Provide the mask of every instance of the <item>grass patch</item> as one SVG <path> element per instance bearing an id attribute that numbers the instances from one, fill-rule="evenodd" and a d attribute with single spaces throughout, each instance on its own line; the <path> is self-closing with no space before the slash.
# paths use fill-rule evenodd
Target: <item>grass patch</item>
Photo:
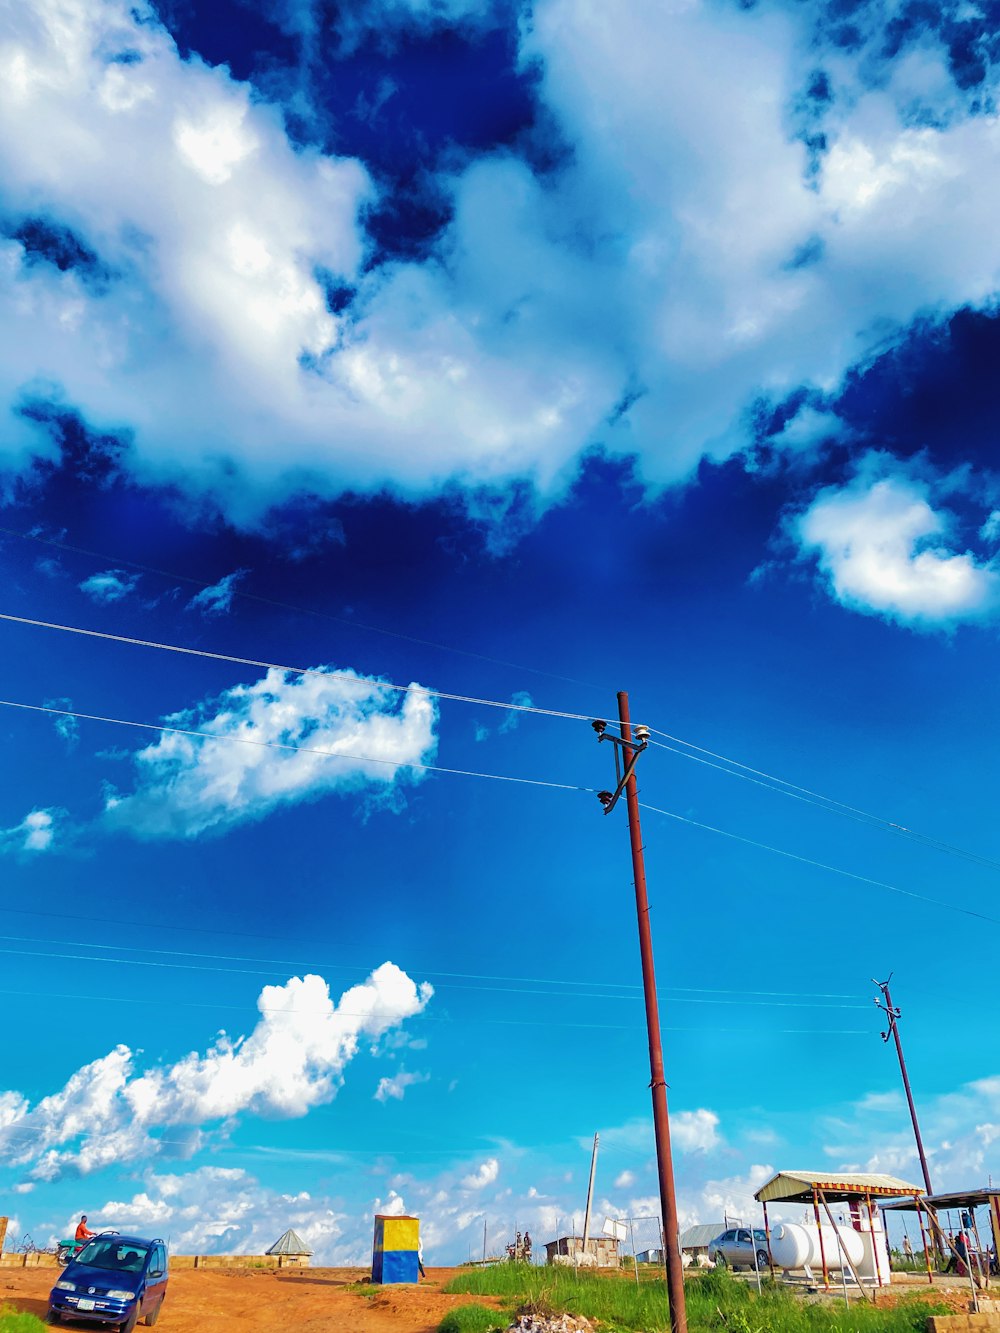
<path id="1" fill-rule="evenodd" d="M 838 1302 L 812 1301 L 766 1280 L 762 1293 L 719 1269 L 692 1278 L 685 1285 L 689 1326 L 693 1333 L 923 1333 L 928 1314 L 947 1313 L 947 1308 L 919 1298 L 905 1301 L 892 1308 L 874 1308 L 856 1293 L 849 1308 Z M 660 1333 L 668 1327 L 667 1300 L 662 1276 L 641 1276 L 638 1287 L 633 1275 L 599 1274 L 567 1268 L 503 1264 L 458 1275 L 445 1289 L 450 1292 L 499 1296 L 510 1309 L 529 1303 L 567 1311 L 600 1321 L 606 1333 Z"/>
<path id="2" fill-rule="evenodd" d="M 499 1312 L 474 1304 L 455 1307 L 446 1314 L 438 1326 L 439 1333 L 500 1333 L 508 1327 L 510 1321 Z"/>
<path id="3" fill-rule="evenodd" d="M 46 1325 L 34 1315 L 16 1311 L 8 1307 L 0 1308 L 0 1333 L 49 1333 Z"/>

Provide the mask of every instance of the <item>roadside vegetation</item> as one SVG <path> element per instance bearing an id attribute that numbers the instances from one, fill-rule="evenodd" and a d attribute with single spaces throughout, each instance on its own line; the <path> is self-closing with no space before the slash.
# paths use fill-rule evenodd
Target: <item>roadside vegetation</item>
<path id="1" fill-rule="evenodd" d="M 44 1323 L 33 1315 L 16 1311 L 8 1307 L 2 1307 L 0 1311 L 0 1333 L 49 1333 Z"/>
<path id="2" fill-rule="evenodd" d="M 947 1307 L 921 1298 L 906 1298 L 892 1308 L 875 1308 L 856 1295 L 847 1308 L 840 1301 L 813 1301 L 767 1280 L 759 1296 L 755 1287 L 716 1269 L 688 1280 L 685 1286 L 690 1333 L 924 1333 L 928 1314 L 947 1313 Z M 638 1286 L 631 1275 L 607 1275 L 570 1269 L 510 1264 L 501 1264 L 460 1274 L 444 1290 L 454 1293 L 498 1296 L 511 1314 L 524 1309 L 541 1313 L 569 1311 L 600 1322 L 603 1333 L 659 1333 L 667 1328 L 667 1302 L 662 1276 L 643 1275 Z M 440 1324 L 441 1333 L 488 1333 L 497 1324 Z"/>
<path id="3" fill-rule="evenodd" d="M 508 1328 L 510 1321 L 509 1317 L 501 1312 L 479 1305 L 472 1304 L 456 1307 L 447 1313 L 438 1326 L 439 1333 L 501 1333 Z"/>

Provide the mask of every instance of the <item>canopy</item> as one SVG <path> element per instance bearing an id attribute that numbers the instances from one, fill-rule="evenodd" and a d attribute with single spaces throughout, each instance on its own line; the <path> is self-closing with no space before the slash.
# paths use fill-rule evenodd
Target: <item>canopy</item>
<path id="1" fill-rule="evenodd" d="M 920 1195 L 925 1192 L 917 1186 L 886 1174 L 827 1172 L 787 1171 L 778 1173 L 755 1193 L 755 1199 L 760 1203 L 781 1202 L 812 1202 L 816 1188 L 821 1191 L 828 1202 L 841 1201 L 869 1196 L 893 1197 Z"/>
<path id="2" fill-rule="evenodd" d="M 293 1230 L 289 1229 L 265 1252 L 269 1255 L 302 1256 L 311 1256 L 314 1252 L 309 1249 Z"/>
<path id="3" fill-rule="evenodd" d="M 1000 1188 L 990 1188 L 960 1192 L 925 1195 L 922 1202 L 936 1209 L 956 1209 L 982 1206 L 990 1203 L 991 1199 L 1000 1196 Z M 915 1206 L 912 1200 L 902 1200 L 894 1204 L 886 1205 L 887 1208 L 898 1210 L 912 1210 Z"/>

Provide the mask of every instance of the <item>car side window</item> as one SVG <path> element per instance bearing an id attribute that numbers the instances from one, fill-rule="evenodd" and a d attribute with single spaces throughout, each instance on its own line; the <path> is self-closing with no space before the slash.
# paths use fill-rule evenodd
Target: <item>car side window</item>
<path id="1" fill-rule="evenodd" d="M 737 1235 L 737 1239 L 739 1243 L 743 1243 L 750 1244 L 750 1232 L 745 1230 L 743 1231 L 739 1231 Z"/>
<path id="2" fill-rule="evenodd" d="M 166 1260 L 165 1249 L 161 1244 L 156 1247 L 155 1263 L 154 1269 L 164 1275 L 166 1271 Z"/>
<path id="3" fill-rule="evenodd" d="M 727 1231 L 724 1237 L 724 1241 L 728 1243 L 732 1243 L 735 1238 L 735 1231 Z"/>

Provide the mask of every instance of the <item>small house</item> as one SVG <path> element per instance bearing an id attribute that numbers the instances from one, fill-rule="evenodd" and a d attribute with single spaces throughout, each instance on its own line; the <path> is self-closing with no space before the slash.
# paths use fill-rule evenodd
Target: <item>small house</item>
<path id="1" fill-rule="evenodd" d="M 313 1251 L 307 1247 L 294 1230 L 289 1229 L 266 1251 L 267 1255 L 277 1257 L 279 1268 L 292 1267 L 308 1267 Z"/>
<path id="2" fill-rule="evenodd" d="M 582 1237 L 561 1237 L 554 1241 L 546 1243 L 547 1264 L 603 1268 L 618 1268 L 620 1264 L 618 1240 L 614 1237 L 600 1236 L 588 1238 L 585 1250 Z"/>

